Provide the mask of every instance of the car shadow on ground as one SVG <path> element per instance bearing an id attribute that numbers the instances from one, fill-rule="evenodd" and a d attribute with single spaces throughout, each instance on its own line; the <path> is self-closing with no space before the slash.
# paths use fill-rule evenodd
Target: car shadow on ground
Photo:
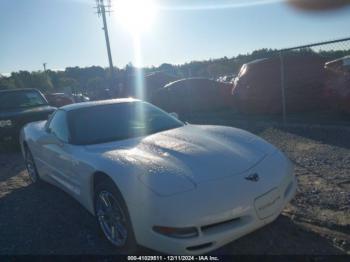
<path id="1" fill-rule="evenodd" d="M 93 216 L 88 213 L 82 206 L 65 193 L 55 187 L 45 183 L 39 185 L 29 184 L 13 191 L 0 199 L 0 231 L 3 235 L 0 239 L 0 254 L 112 254 L 114 253 L 109 244 L 105 242 L 99 232 L 97 225 Z"/>
<path id="2" fill-rule="evenodd" d="M 76 201 L 62 191 L 51 185 L 44 183 L 38 184 L 28 184 L 12 191 L 0 198 L 0 231 L 2 235 L 0 239 L 0 254 L 117 254 L 114 248 L 105 240 L 100 232 L 93 216 Z M 211 253 L 215 255 L 232 254 L 342 254 L 329 241 L 321 236 L 305 230 L 287 216 L 282 215 L 273 223 L 253 233 L 227 245 Z M 156 253 L 147 249 L 140 249 L 140 253 L 148 254 Z"/>
<path id="3" fill-rule="evenodd" d="M 308 230 L 296 222 L 288 216 L 281 214 L 275 221 L 268 225 L 223 247 L 213 253 L 220 254 L 236 254 L 243 255 L 247 254 L 256 255 L 318 255 L 341 254 L 345 254 L 346 253 L 333 246 L 333 243 L 320 235 Z"/>

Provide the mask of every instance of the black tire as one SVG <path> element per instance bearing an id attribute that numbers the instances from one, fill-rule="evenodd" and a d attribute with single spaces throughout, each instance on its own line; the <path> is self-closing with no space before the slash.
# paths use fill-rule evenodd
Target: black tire
<path id="1" fill-rule="evenodd" d="M 121 254 L 136 254 L 138 250 L 138 246 L 135 239 L 134 233 L 129 214 L 127 207 L 123 198 L 117 187 L 115 186 L 113 181 L 109 180 L 104 180 L 96 185 L 94 192 L 94 201 L 95 215 L 97 223 L 105 239 Z M 113 196 L 113 201 L 117 202 L 115 206 L 121 210 L 123 214 L 121 216 L 125 218 L 118 221 L 122 221 L 123 225 L 121 226 L 125 227 L 127 233 L 125 242 L 117 244 L 111 240 L 111 235 L 108 236 L 106 227 L 104 228 L 102 220 L 106 219 L 103 216 L 99 215 L 101 203 L 101 195 L 106 194 L 106 192 Z M 120 228 L 114 224 L 116 229 L 120 236 Z M 112 224 L 115 222 L 111 222 Z"/>
<path id="2" fill-rule="evenodd" d="M 26 145 L 25 150 L 25 163 L 28 175 L 31 182 L 31 183 L 35 184 L 39 184 L 41 181 L 40 177 L 37 170 L 32 154 L 28 147 Z"/>

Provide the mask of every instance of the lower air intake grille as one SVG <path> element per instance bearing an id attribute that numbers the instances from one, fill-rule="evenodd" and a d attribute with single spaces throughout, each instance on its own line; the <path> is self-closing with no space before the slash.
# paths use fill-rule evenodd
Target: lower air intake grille
<path id="1" fill-rule="evenodd" d="M 207 231 L 214 229 L 220 229 L 222 228 L 234 226 L 236 224 L 240 222 L 241 218 L 239 217 L 237 218 L 236 218 L 220 222 L 204 226 L 201 227 L 202 232 L 205 233 Z"/>

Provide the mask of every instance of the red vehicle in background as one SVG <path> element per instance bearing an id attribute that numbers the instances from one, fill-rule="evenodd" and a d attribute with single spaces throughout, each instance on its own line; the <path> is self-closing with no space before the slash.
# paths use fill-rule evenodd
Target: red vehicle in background
<path id="1" fill-rule="evenodd" d="M 65 105 L 71 104 L 75 102 L 72 98 L 64 93 L 52 93 L 50 94 L 46 94 L 45 96 L 51 106 L 57 107 L 61 107 Z"/>
<path id="2" fill-rule="evenodd" d="M 260 59 L 243 65 L 237 77 L 234 82 L 234 87 L 232 91 L 235 106 L 241 113 L 280 113 L 282 109 L 281 68 L 281 62 L 280 57 L 276 57 Z M 284 80 L 286 104 L 287 112 L 300 112 L 320 109 L 325 106 L 323 95 L 323 91 L 326 75 L 324 67 L 325 59 L 313 53 L 293 53 L 284 55 L 283 59 L 284 63 Z"/>
<path id="3" fill-rule="evenodd" d="M 330 107 L 336 111 L 340 111 L 345 113 L 350 114 L 350 56 L 347 56 L 325 63 L 325 67 L 328 72 L 328 77 L 325 91 L 325 95 L 328 99 L 328 103 Z"/>
<path id="4" fill-rule="evenodd" d="M 153 95 L 151 102 L 169 112 L 175 112 L 181 114 L 186 114 L 195 112 L 214 111 L 231 107 L 232 103 L 232 97 L 231 95 L 232 85 L 219 82 L 204 78 L 188 78 L 175 81 L 166 85 Z"/>

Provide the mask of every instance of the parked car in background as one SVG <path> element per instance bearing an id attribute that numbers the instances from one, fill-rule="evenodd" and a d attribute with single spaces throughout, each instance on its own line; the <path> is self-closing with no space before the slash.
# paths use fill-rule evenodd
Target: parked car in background
<path id="1" fill-rule="evenodd" d="M 325 91 L 325 95 L 327 99 L 329 106 L 334 110 L 350 114 L 350 56 L 346 56 L 341 58 L 325 63 L 325 67 L 328 72 L 327 76 L 327 83 Z"/>
<path id="2" fill-rule="evenodd" d="M 50 105 L 51 105 L 55 107 L 62 107 L 62 106 L 70 104 L 75 103 L 74 99 L 66 94 L 64 93 L 50 93 L 45 95 Z"/>
<path id="3" fill-rule="evenodd" d="M 145 97 L 146 101 L 151 101 L 151 99 L 154 94 L 155 93 L 166 85 L 179 79 L 179 78 L 169 74 L 162 72 L 154 72 L 147 74 L 144 78 L 144 83 L 146 92 Z"/>
<path id="4" fill-rule="evenodd" d="M 279 56 L 270 58 L 260 59 L 243 65 L 237 77 L 234 82 L 233 92 L 235 107 L 244 113 L 280 113 L 282 109 L 281 61 Z M 325 85 L 326 73 L 324 68 L 325 58 L 312 53 L 292 53 L 283 55 L 285 99 L 286 97 L 286 108 L 289 113 L 316 110 L 323 108 L 326 104 L 323 96 L 323 90 Z"/>
<path id="5" fill-rule="evenodd" d="M 142 92 L 142 99 L 147 101 L 151 101 L 152 97 L 158 90 L 162 88 L 167 84 L 178 80 L 178 77 L 159 71 L 156 71 L 142 76 L 143 91 Z M 137 80 L 138 76 L 135 74 L 128 74 L 125 78 L 123 82 L 123 91 L 121 95 L 124 97 L 139 97 L 140 93 L 139 84 L 140 80 Z"/>
<path id="6" fill-rule="evenodd" d="M 230 108 L 232 104 L 231 93 L 232 85 L 219 82 L 204 78 L 187 78 L 172 82 L 160 89 L 152 96 L 152 103 L 169 112 L 176 112 L 180 114 L 187 114 L 197 112 L 213 111 Z"/>
<path id="7" fill-rule="evenodd" d="M 186 124 L 151 104 L 132 99 L 119 99 L 68 105 L 57 110 L 49 120 L 35 123 L 25 126 L 21 133 L 22 150 L 29 176 L 34 183 L 41 179 L 57 186 L 65 191 L 81 203 L 96 219 L 104 236 L 117 250 L 129 254 L 136 252 L 137 244 L 166 253 L 177 254 L 202 254 L 218 248 L 275 220 L 295 194 L 297 182 L 293 172 L 293 164 L 282 152 L 264 140 L 248 132 L 230 127 Z"/>
<path id="8" fill-rule="evenodd" d="M 75 94 L 72 94 L 72 97 L 75 103 L 86 102 L 90 101 L 90 98 L 83 94 L 79 93 Z"/>
<path id="9" fill-rule="evenodd" d="M 7 140 L 18 140 L 20 129 L 26 124 L 30 122 L 38 121 L 47 119 L 50 114 L 54 112 L 57 109 L 51 106 L 50 106 L 45 98 L 42 93 L 35 89 L 17 89 L 11 90 L 0 91 L 0 141 Z"/>
<path id="10" fill-rule="evenodd" d="M 220 76 L 217 80 L 218 82 L 229 83 L 233 83 L 236 76 L 237 75 L 227 75 L 223 76 Z"/>

